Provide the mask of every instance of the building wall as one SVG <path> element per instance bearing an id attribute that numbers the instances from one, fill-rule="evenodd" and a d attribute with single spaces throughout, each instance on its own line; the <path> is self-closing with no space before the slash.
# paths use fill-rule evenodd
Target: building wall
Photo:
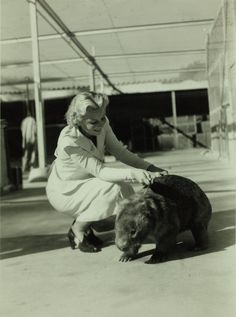
<path id="1" fill-rule="evenodd" d="M 172 116 L 171 92 L 154 92 L 156 93 L 128 94 L 110 96 L 110 104 L 108 108 L 108 115 L 111 124 L 118 138 L 132 150 L 138 152 L 153 151 L 167 149 L 170 139 L 173 148 L 173 135 L 164 137 L 165 131 L 161 131 L 163 135 L 158 145 L 157 131 L 156 127 L 152 125 L 148 119 L 155 118 L 168 118 Z M 72 97 L 68 98 L 45 100 L 44 104 L 45 124 L 46 152 L 47 163 L 51 163 L 54 157 L 54 152 L 56 147 L 57 139 L 61 130 L 66 124 L 64 117 L 66 111 Z M 21 137 L 20 124 L 26 114 L 26 102 L 13 102 L 9 103 L 2 103 L 2 116 L 8 123 L 8 140 L 11 165 L 19 165 L 22 154 L 21 144 L 22 142 Z M 180 123 L 181 118 L 196 115 L 203 116 L 207 116 L 209 112 L 208 105 L 207 89 L 194 90 L 185 90 L 175 92 L 176 96 L 176 102 L 177 114 Z M 179 135 L 180 140 L 179 144 L 186 144 L 189 148 L 190 141 Z M 199 138 L 205 137 L 198 135 Z M 173 134 L 173 131 L 169 133 Z"/>
<path id="2" fill-rule="evenodd" d="M 208 93 L 209 97 L 210 119 L 211 128 L 212 150 L 218 153 L 220 157 L 226 158 L 234 162 L 236 158 L 236 0 L 225 0 L 222 5 L 215 20 L 214 24 L 208 36 L 207 45 L 207 62 L 209 89 Z"/>

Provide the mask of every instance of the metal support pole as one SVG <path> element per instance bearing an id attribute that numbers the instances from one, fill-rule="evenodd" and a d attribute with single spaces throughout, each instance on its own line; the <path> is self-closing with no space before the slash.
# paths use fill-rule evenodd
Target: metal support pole
<path id="1" fill-rule="evenodd" d="M 89 72 L 90 78 L 89 76 L 90 84 L 90 89 L 91 91 L 95 91 L 96 90 L 95 79 L 95 69 L 93 65 L 90 65 L 89 68 Z"/>
<path id="2" fill-rule="evenodd" d="M 30 0 L 29 3 L 30 16 L 31 30 L 32 45 L 33 65 L 34 79 L 35 107 L 36 111 L 37 133 L 37 144 L 38 148 L 39 168 L 45 168 L 46 164 L 45 159 L 45 143 L 44 120 L 44 107 L 42 99 L 41 90 L 40 62 L 39 54 L 38 31 L 37 15 L 36 6 L 36 0 Z"/>
<path id="3" fill-rule="evenodd" d="M 31 111 L 30 110 L 30 105 L 29 98 L 30 100 L 29 95 L 29 85 L 27 82 L 26 87 L 26 112 L 27 116 Z"/>
<path id="4" fill-rule="evenodd" d="M 69 29 L 68 28 L 60 18 L 48 4 L 45 0 L 37 0 L 37 1 L 40 5 L 47 13 L 50 17 L 57 25 L 67 36 L 70 40 L 79 50 L 89 63 L 93 65 L 96 70 L 103 76 L 105 81 L 116 91 L 120 93 L 123 93 L 118 89 L 116 88 L 114 84 L 110 81 L 108 77 L 103 71 L 97 63 L 93 56 L 92 57 L 89 53 L 78 40 L 74 33 Z"/>
<path id="5" fill-rule="evenodd" d="M 93 64 L 90 64 L 89 69 L 90 73 L 89 71 L 90 77 L 89 76 L 90 83 L 90 90 L 95 92 L 96 90 L 95 75 L 95 68 Z M 92 47 L 92 53 L 91 55 L 94 59 L 95 55 L 95 47 Z"/>
<path id="6" fill-rule="evenodd" d="M 174 127 L 177 127 L 177 117 L 176 104 L 176 100 L 175 91 L 172 91 L 171 93 L 172 107 L 173 123 Z M 175 128 L 174 130 L 174 143 L 176 150 L 178 147 L 178 132 Z"/>

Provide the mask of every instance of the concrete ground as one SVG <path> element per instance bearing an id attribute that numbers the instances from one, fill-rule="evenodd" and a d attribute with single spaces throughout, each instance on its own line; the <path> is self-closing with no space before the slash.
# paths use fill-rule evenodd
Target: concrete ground
<path id="1" fill-rule="evenodd" d="M 146 159 L 176 174 L 188 177 L 197 182 L 209 197 L 213 207 L 213 215 L 210 225 L 210 247 L 206 252 L 196 253 L 186 250 L 194 242 L 189 232 L 180 235 L 176 246 L 167 262 L 154 265 L 144 264 L 155 245 L 147 243 L 142 247 L 140 257 L 133 262 L 123 263 L 118 261 L 121 253 L 114 244 L 114 233 L 111 229 L 111 222 L 102 223 L 97 229 L 99 234 L 106 242 L 106 247 L 98 254 L 87 254 L 69 248 L 66 234 L 72 220 L 54 211 L 47 201 L 44 189 L 46 183 L 34 183 L 30 184 L 25 181 L 23 190 L 2 197 L 1 206 L 1 248 L 1 302 L 0 315 L 4 317 L 49 317 L 72 316 L 84 317 L 91 316 L 105 317 L 128 316 L 199 317 L 203 316 L 226 317 L 236 316 L 236 292 L 235 221 L 236 199 L 236 170 L 228 163 L 219 160 L 204 150 L 194 149 L 195 150 L 173 151 L 149 155 Z M 109 164 L 119 166 L 118 162 Z"/>

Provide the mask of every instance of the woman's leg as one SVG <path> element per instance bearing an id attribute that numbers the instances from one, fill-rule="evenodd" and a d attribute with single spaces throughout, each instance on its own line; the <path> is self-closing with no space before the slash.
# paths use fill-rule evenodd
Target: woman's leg
<path id="1" fill-rule="evenodd" d="M 106 182 L 95 178 L 93 178 L 79 187 L 76 191 L 67 194 L 55 192 L 55 187 L 51 191 L 47 185 L 47 196 L 52 206 L 57 210 L 73 217 L 75 220 L 68 232 L 68 236 L 72 249 L 78 248 L 85 252 L 96 252 L 100 250 L 99 246 L 101 246 L 102 242 L 99 238 L 94 235 L 91 228 L 91 224 L 115 215 L 118 207 L 119 201 L 130 196 L 134 192 L 131 185 L 123 182 L 115 183 Z M 51 178 L 53 175 L 53 169 L 50 176 Z M 86 245 L 85 249 L 82 248 Z"/>
<path id="2" fill-rule="evenodd" d="M 85 234 L 86 234 L 89 229 L 92 222 L 84 222 L 78 221 L 74 220 L 76 221 L 72 224 L 72 227 L 71 227 L 76 237 L 79 241 L 80 242 L 82 242 Z"/>
<path id="3" fill-rule="evenodd" d="M 100 247 L 103 245 L 103 241 L 95 235 L 91 227 L 92 222 L 83 222 L 75 220 L 72 225 L 69 231 L 68 235 L 71 245 L 72 249 L 77 248 L 84 252 L 96 252 L 100 251 Z"/>

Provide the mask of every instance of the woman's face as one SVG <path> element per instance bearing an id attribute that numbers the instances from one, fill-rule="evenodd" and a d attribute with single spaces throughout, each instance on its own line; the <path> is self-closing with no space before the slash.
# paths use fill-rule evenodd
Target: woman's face
<path id="1" fill-rule="evenodd" d="M 83 132 L 84 132 L 91 136 L 96 136 L 100 134 L 103 127 L 106 121 L 106 117 L 105 119 L 106 113 L 106 108 L 104 107 L 101 108 L 89 111 L 80 123 L 81 124 L 79 124 Z"/>

